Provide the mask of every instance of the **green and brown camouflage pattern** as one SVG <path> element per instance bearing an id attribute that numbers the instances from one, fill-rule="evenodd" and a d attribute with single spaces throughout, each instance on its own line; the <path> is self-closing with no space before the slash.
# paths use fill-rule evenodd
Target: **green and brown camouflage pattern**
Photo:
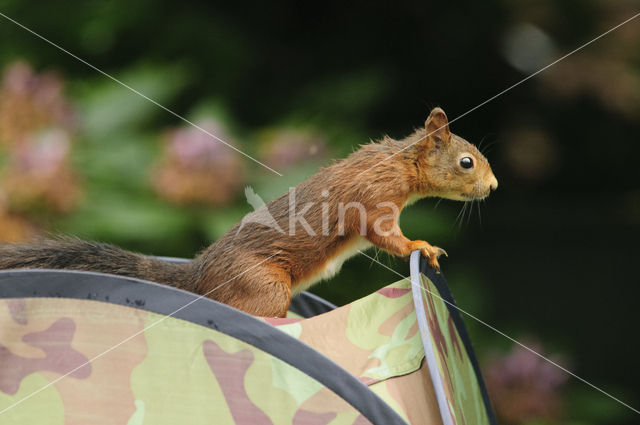
<path id="1" fill-rule="evenodd" d="M 19 403 L 0 414 L 0 424 L 154 424 L 226 424 L 363 425 L 371 423 L 347 402 L 310 376 L 265 352 L 230 336 L 197 324 L 131 307 L 91 300 L 51 298 L 0 299 L 0 411 Z M 325 355 L 362 381 L 410 424 L 442 424 L 424 355 L 408 280 L 403 280 L 350 304 L 313 318 L 263 319 Z M 449 328 L 446 306 L 424 294 L 434 328 L 444 322 L 440 333 L 434 332 L 442 355 L 441 372 L 448 380 L 452 412 L 466 424 L 483 423 L 484 406 L 473 388 L 473 372 L 454 328 Z M 466 413 L 476 408 L 477 415 Z"/>
<path id="2" fill-rule="evenodd" d="M 268 319 L 271 324 L 306 343 L 346 369 L 366 384 L 410 424 L 442 423 L 428 369 L 424 360 L 425 355 L 419 332 L 409 279 L 403 279 L 355 302 L 319 316 L 304 320 Z M 475 372 L 459 333 L 455 327 L 446 303 L 442 299 L 435 285 L 425 276 L 421 274 L 422 292 L 430 334 L 438 363 L 438 373 L 445 386 L 450 415 L 454 424 L 489 424 L 489 420 Z"/>
<path id="3" fill-rule="evenodd" d="M 53 384 L 0 415 L 0 424 L 116 424 L 139 425 L 212 424 L 369 424 L 359 412 L 324 386 L 300 371 L 260 350 L 225 334 L 178 319 L 123 306 L 95 301 L 51 298 L 3 300 L 0 310 L 0 411 L 8 407 L 53 382 Z M 59 381 L 63 373 L 78 367 L 111 347 L 115 348 Z"/>
<path id="4" fill-rule="evenodd" d="M 421 290 L 425 304 L 430 339 L 435 350 L 438 373 L 443 384 L 449 411 L 444 413 L 450 415 L 452 424 L 466 425 L 471 424 L 486 425 L 490 424 L 487 408 L 484 403 L 477 376 L 464 344 L 446 304 L 438 290 L 431 280 L 420 274 Z"/>

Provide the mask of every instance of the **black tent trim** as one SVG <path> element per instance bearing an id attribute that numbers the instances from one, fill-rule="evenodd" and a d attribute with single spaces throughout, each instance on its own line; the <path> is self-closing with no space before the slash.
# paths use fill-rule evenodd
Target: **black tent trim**
<path id="1" fill-rule="evenodd" d="M 298 369 L 321 383 L 350 404 L 372 423 L 378 425 L 408 425 L 399 415 L 364 384 L 341 367 L 305 344 L 270 325 L 236 309 L 207 298 L 200 298 L 195 294 L 167 286 L 132 278 L 92 272 L 57 270 L 9 270 L 0 272 L 0 298 L 62 298 L 85 299 L 116 304 L 145 310 L 168 316 L 177 310 L 173 317 L 192 322 L 231 336 L 264 351 Z M 192 301 L 188 308 L 179 309 Z"/>
<path id="2" fill-rule="evenodd" d="M 305 318 L 309 318 L 318 315 L 323 314 L 337 308 L 335 305 L 311 293 L 303 291 L 296 296 L 292 298 L 289 310 Z"/>
<path id="3" fill-rule="evenodd" d="M 412 263 L 417 260 L 419 273 L 423 274 L 434 284 L 440 295 L 444 300 L 451 317 L 463 343 L 475 373 L 489 420 L 492 425 L 497 425 L 497 420 L 495 416 L 481 371 L 468 333 L 454 299 L 442 272 L 436 272 L 433 268 L 428 265 L 428 261 L 418 253 L 420 251 L 415 251 L 411 256 Z M 413 279 L 413 266 L 412 269 L 412 277 Z"/>

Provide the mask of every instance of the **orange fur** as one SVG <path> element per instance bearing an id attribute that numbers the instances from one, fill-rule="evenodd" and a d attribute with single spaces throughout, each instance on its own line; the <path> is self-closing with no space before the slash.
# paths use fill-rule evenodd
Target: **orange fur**
<path id="1" fill-rule="evenodd" d="M 258 315 L 270 315 L 277 311 L 286 311 L 289 299 L 284 296 L 284 288 L 276 299 L 283 300 L 282 305 L 274 306 L 274 297 L 252 298 L 250 310 L 248 298 L 263 291 L 252 288 L 274 283 L 277 279 L 288 284 L 289 291 L 295 293 L 318 280 L 331 276 L 348 257 L 357 253 L 354 244 L 365 241 L 396 256 L 408 256 L 414 249 L 420 249 L 433 267 L 439 268 L 438 258 L 445 251 L 422 241 L 411 241 L 402 234 L 398 222 L 401 209 L 417 197 L 438 196 L 453 199 L 476 199 L 486 197 L 498 184 L 487 161 L 477 149 L 463 139 L 449 132 L 446 115 L 439 107 L 431 112 L 423 128 L 400 142 L 386 137 L 379 143 L 366 144 L 348 157 L 323 169 L 296 187 L 295 197 L 296 212 L 309 202 L 314 202 L 304 216 L 315 235 L 310 235 L 300 226 L 290 234 L 283 234 L 272 228 L 256 223 L 247 223 L 240 229 L 237 225 L 194 260 L 204 266 L 205 273 L 196 291 L 204 292 L 224 280 L 225 276 L 233 275 L 278 252 L 267 264 L 239 279 L 237 283 L 221 289 L 212 297 Z M 270 202 L 266 207 L 281 229 L 289 229 L 289 193 Z M 344 208 L 343 229 L 340 228 L 340 204 L 345 205 L 355 201 L 363 206 L 366 212 L 363 224 L 356 208 Z M 472 156 L 476 166 L 471 171 L 460 168 L 459 159 L 460 154 Z M 381 202 L 392 203 L 397 208 L 379 208 Z M 323 218 L 322 201 L 328 205 L 328 214 Z M 324 222 L 328 223 L 325 234 L 321 233 Z"/>

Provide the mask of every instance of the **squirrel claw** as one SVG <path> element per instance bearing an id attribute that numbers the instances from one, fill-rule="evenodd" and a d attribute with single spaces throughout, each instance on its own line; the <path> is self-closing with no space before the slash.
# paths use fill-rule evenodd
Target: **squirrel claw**
<path id="1" fill-rule="evenodd" d="M 421 240 L 411 241 L 410 250 L 419 249 L 424 257 L 428 259 L 429 266 L 433 268 L 439 273 L 440 271 L 440 266 L 438 260 L 438 258 L 442 255 L 448 256 L 447 252 L 443 249 L 436 246 L 433 246 L 426 242 Z"/>
<path id="2" fill-rule="evenodd" d="M 428 262 L 430 267 L 434 268 L 439 274 L 440 270 L 440 266 L 438 260 L 436 256 L 432 256 L 430 257 Z"/>
<path id="3" fill-rule="evenodd" d="M 430 267 L 435 268 L 436 272 L 440 273 L 440 266 L 438 260 L 438 258 L 442 255 L 448 256 L 447 252 L 443 249 L 436 246 L 429 245 L 421 249 L 422 255 L 428 259 L 428 263 Z"/>

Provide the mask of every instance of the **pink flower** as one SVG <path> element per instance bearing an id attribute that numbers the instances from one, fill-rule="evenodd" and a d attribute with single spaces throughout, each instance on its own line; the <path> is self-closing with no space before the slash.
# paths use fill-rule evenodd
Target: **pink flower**
<path id="1" fill-rule="evenodd" d="M 8 66 L 5 70 L 0 89 L 0 142 L 9 146 L 21 143 L 30 132 L 39 131 L 45 128 L 55 127 L 71 131 L 73 124 L 73 117 L 72 110 L 64 94 L 64 84 L 58 76 L 52 73 L 36 74 L 29 65 L 24 62 L 18 61 Z"/>
<path id="2" fill-rule="evenodd" d="M 197 128 L 189 126 L 168 132 L 162 157 L 152 174 L 153 184 L 157 193 L 165 199 L 178 204 L 198 204 L 219 205 L 228 203 L 238 194 L 245 182 L 244 163 L 239 154 L 229 147 Z M 210 119 L 196 124 L 209 133 L 235 146 L 237 142 L 232 142 L 227 134 L 218 122 Z"/>
<path id="3" fill-rule="evenodd" d="M 260 141 L 261 144 L 260 155 L 264 162 L 277 169 L 283 169 L 312 160 L 322 159 L 327 154 L 327 145 L 325 139 L 320 136 L 309 131 L 287 128 L 264 132 Z"/>
<path id="4" fill-rule="evenodd" d="M 560 369 L 523 347 L 515 345 L 510 353 L 500 356 L 495 356 L 485 365 L 485 377 L 490 396 L 500 423 L 517 425 L 535 419 L 550 420 L 557 419 L 562 413 L 562 388 L 567 379 L 567 374 Z M 535 343 L 525 344 L 536 352 L 544 355 L 541 346 Z M 555 357 L 551 355 L 550 359 L 557 363 L 562 363 Z"/>
<path id="5" fill-rule="evenodd" d="M 6 192 L 7 202 L 11 210 L 41 214 L 46 210 L 58 213 L 67 212 L 77 205 L 80 193 L 79 185 L 69 165 L 70 142 L 68 134 L 64 131 L 59 129 L 50 129 L 25 138 L 21 144 L 14 146 L 9 153 L 9 164 L 4 173 L 4 179 L 3 186 Z"/>

